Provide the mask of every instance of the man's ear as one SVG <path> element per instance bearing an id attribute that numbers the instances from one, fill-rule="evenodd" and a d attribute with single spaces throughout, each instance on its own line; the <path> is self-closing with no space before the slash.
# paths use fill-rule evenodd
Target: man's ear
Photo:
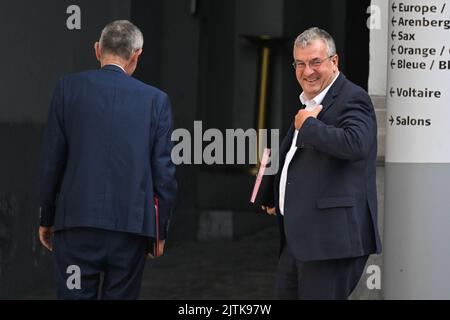
<path id="1" fill-rule="evenodd" d="M 137 63 L 138 60 L 143 51 L 142 47 L 141 49 L 139 49 L 136 51 L 134 53 L 132 58 L 134 63 Z"/>
<path id="2" fill-rule="evenodd" d="M 96 59 L 99 61 L 100 61 L 101 55 L 100 46 L 99 42 L 95 42 L 94 46 Z"/>
<path id="3" fill-rule="evenodd" d="M 339 66 L 339 57 L 337 53 L 332 59 L 334 65 L 337 69 Z"/>

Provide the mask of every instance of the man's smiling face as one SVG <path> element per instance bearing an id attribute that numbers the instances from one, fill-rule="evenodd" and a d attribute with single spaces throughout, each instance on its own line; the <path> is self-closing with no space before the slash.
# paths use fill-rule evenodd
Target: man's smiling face
<path id="1" fill-rule="evenodd" d="M 338 55 L 329 56 L 326 43 L 320 39 L 312 40 L 305 48 L 294 46 L 294 61 L 296 65 L 296 77 L 303 90 L 304 94 L 307 99 L 311 99 L 318 95 L 323 90 L 332 82 L 338 70 Z"/>

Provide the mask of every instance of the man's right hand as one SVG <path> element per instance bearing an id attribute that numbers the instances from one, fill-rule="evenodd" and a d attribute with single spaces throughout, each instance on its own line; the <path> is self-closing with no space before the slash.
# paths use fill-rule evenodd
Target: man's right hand
<path id="1" fill-rule="evenodd" d="M 53 227 L 46 227 L 40 226 L 39 229 L 39 237 L 41 244 L 45 247 L 50 251 L 52 251 L 53 247 Z"/>
<path id="2" fill-rule="evenodd" d="M 303 124 L 309 116 L 310 117 L 317 118 L 318 115 L 322 109 L 322 105 L 316 105 L 313 110 L 301 109 L 299 110 L 295 117 L 295 127 L 298 131 L 302 126 Z"/>
<path id="3" fill-rule="evenodd" d="M 263 206 L 261 206 L 261 209 L 265 211 L 266 211 L 267 214 L 272 215 L 276 215 L 276 212 L 275 207 Z"/>

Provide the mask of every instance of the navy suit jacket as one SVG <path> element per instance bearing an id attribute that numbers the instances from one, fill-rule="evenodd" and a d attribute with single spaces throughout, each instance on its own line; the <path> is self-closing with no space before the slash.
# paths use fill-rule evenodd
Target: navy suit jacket
<path id="1" fill-rule="evenodd" d="M 159 234 L 162 240 L 166 238 L 172 209 L 175 201 L 177 186 L 175 178 L 175 167 L 171 160 L 171 147 L 172 119 L 170 103 L 167 95 L 158 89 L 143 83 L 129 76 L 119 67 L 112 65 L 106 65 L 101 69 L 78 73 L 64 77 L 60 80 L 54 92 L 48 116 L 41 155 L 40 181 L 41 226 L 54 226 L 55 231 L 72 227 L 89 227 L 154 236 L 156 232 L 154 196 L 159 197 Z"/>
<path id="2" fill-rule="evenodd" d="M 279 188 L 281 169 L 274 180 L 275 202 L 281 228 L 282 242 L 286 241 L 297 259 L 305 261 L 341 258 L 361 256 L 382 251 L 378 232 L 377 219 L 376 167 L 377 145 L 377 125 L 373 106 L 366 91 L 347 80 L 341 72 L 322 101 L 323 108 L 317 118 L 307 118 L 299 131 L 297 139 L 297 150 L 289 166 L 285 194 L 284 217 L 279 214 Z M 287 153 L 291 145 L 295 126 L 292 125 L 282 143 L 280 149 L 280 164 L 283 165 Z"/>

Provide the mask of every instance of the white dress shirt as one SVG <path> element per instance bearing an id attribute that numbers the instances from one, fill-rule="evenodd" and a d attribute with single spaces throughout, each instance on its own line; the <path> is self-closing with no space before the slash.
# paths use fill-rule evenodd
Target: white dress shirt
<path id="1" fill-rule="evenodd" d="M 296 144 L 298 134 L 298 130 L 295 129 L 290 149 L 287 153 L 283 167 L 280 179 L 279 190 L 279 203 L 280 213 L 284 216 L 285 193 L 287 181 L 287 176 L 289 165 L 294 156 L 297 149 Z M 332 82 L 321 92 L 317 96 L 310 100 L 306 99 L 303 92 L 300 94 L 299 98 L 302 104 L 306 106 L 305 109 L 309 111 L 313 110 L 315 106 L 320 105 L 328 91 L 335 81 L 339 75 L 339 71 Z"/>

